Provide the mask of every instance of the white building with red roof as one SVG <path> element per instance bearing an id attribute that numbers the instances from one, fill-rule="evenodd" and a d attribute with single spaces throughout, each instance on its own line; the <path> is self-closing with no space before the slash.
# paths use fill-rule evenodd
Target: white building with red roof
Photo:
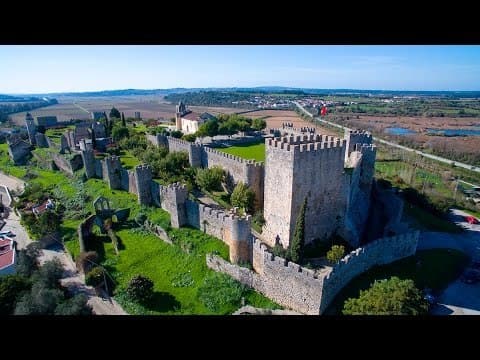
<path id="1" fill-rule="evenodd" d="M 216 117 L 206 112 L 201 114 L 192 111 L 187 109 L 184 103 L 180 101 L 180 103 L 176 107 L 176 129 L 183 132 L 185 134 L 192 134 L 198 131 L 199 127 L 205 122 Z"/>
<path id="2" fill-rule="evenodd" d="M 4 236 L 0 237 L 0 276 L 14 274 L 15 272 L 15 266 L 16 258 L 14 242 L 11 238 Z"/>

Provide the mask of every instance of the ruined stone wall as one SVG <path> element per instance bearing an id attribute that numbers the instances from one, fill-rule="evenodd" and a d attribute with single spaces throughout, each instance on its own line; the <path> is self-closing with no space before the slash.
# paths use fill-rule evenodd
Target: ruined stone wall
<path id="1" fill-rule="evenodd" d="M 292 136 L 267 140 L 266 153 L 265 188 L 264 215 L 266 222 L 264 230 L 264 240 L 273 247 L 277 234 L 283 247 L 288 247 L 293 235 L 296 220 L 300 211 L 303 201 L 307 196 L 307 209 L 305 217 L 305 239 L 307 244 L 315 239 L 326 239 L 343 226 L 348 195 L 344 179 L 344 159 L 345 141 L 331 136 L 309 134 L 301 136 Z"/>
<path id="2" fill-rule="evenodd" d="M 96 177 L 95 164 L 95 160 L 94 151 L 92 150 L 85 150 L 81 152 L 82 159 L 85 168 L 85 172 L 87 179 Z"/>
<path id="3" fill-rule="evenodd" d="M 102 160 L 98 159 L 95 159 L 95 177 L 102 179 L 103 179 L 103 164 Z"/>
<path id="4" fill-rule="evenodd" d="M 53 147 L 57 147 L 45 134 L 41 133 L 36 133 L 35 136 L 35 141 L 38 147 L 43 148 Z"/>
<path id="5" fill-rule="evenodd" d="M 80 248 L 80 252 L 83 252 L 88 251 L 88 240 L 91 235 L 92 226 L 93 226 L 96 216 L 94 213 L 93 215 L 91 215 L 79 225 L 78 229 L 78 233 Z"/>
<path id="6" fill-rule="evenodd" d="M 151 205 L 152 201 L 152 193 L 151 189 L 152 175 L 152 171 L 150 166 L 146 165 L 140 165 L 135 167 L 134 173 L 135 175 L 135 183 L 136 193 L 138 196 L 138 200 L 139 204 L 144 205 Z M 134 192 L 131 189 L 130 192 Z"/>
<path id="7" fill-rule="evenodd" d="M 110 156 L 102 160 L 102 167 L 103 173 L 102 177 L 108 184 L 111 189 L 122 189 L 122 170 L 123 170 L 119 156 Z M 128 181 L 128 175 L 127 177 L 127 183 Z"/>
<path id="8" fill-rule="evenodd" d="M 159 189 L 160 203 L 162 208 L 170 213 L 171 221 L 171 227 L 178 228 L 187 224 L 186 202 L 188 195 L 188 191 L 184 184 L 175 183 L 168 186 L 163 186 L 159 185 Z"/>
<path id="9" fill-rule="evenodd" d="M 8 142 L 8 152 L 15 165 L 21 165 L 25 164 L 29 157 L 30 157 L 31 145 L 28 143 L 24 141 L 17 141 L 19 142 L 12 143 Z"/>
<path id="10" fill-rule="evenodd" d="M 62 154 L 57 153 L 53 153 L 52 155 L 52 159 L 58 169 L 70 175 L 73 175 L 75 171 L 83 167 L 83 162 L 82 157 L 80 154 L 76 154 L 70 159 L 65 158 Z"/>
<path id="11" fill-rule="evenodd" d="M 324 312 L 331 302 L 342 288 L 349 283 L 352 279 L 376 265 L 382 265 L 390 263 L 415 254 L 419 236 L 419 231 L 400 235 L 392 237 L 382 238 L 368 244 L 364 248 L 359 248 L 344 257 L 338 264 L 333 267 L 331 272 L 327 274 L 324 280 L 320 313 Z"/>

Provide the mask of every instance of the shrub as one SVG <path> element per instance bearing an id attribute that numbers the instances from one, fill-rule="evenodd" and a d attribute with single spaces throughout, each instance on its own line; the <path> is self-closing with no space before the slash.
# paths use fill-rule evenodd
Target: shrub
<path id="1" fill-rule="evenodd" d="M 217 312 L 227 306 L 239 307 L 241 303 L 241 299 L 246 287 L 242 284 L 227 275 L 220 273 L 213 273 L 206 277 L 202 285 L 198 290 L 198 298 L 209 310 Z"/>
<path id="2" fill-rule="evenodd" d="M 415 287 L 413 280 L 408 279 L 402 280 L 397 277 L 391 277 L 390 279 L 386 279 L 374 282 L 369 290 L 361 290 L 359 298 L 351 298 L 346 301 L 344 305 L 343 314 L 348 315 L 416 315 L 425 314 L 428 309 L 428 304 L 423 298 L 420 290 Z"/>
<path id="3" fill-rule="evenodd" d="M 336 263 L 341 260 L 345 253 L 345 247 L 342 245 L 333 245 L 331 249 L 328 251 L 326 256 L 328 261 L 329 260 L 332 263 Z"/>
<path id="4" fill-rule="evenodd" d="M 221 184 L 224 178 L 224 170 L 217 166 L 210 168 L 202 169 L 198 168 L 196 176 L 196 182 L 199 187 L 204 190 L 207 191 L 221 190 Z"/>
<path id="5" fill-rule="evenodd" d="M 238 207 L 243 209 L 247 212 L 251 213 L 253 210 L 255 194 L 249 187 L 242 182 L 239 182 L 235 187 L 231 195 L 231 202 L 233 206 Z"/>
<path id="6" fill-rule="evenodd" d="M 99 286 L 103 281 L 104 283 L 104 271 L 102 267 L 98 266 L 96 266 L 88 272 L 85 278 L 85 281 L 87 285 L 95 287 Z"/>
<path id="7" fill-rule="evenodd" d="M 81 252 L 77 258 L 76 261 L 76 266 L 78 270 L 79 271 L 85 274 L 89 272 L 95 265 L 91 262 L 96 263 L 98 260 L 98 256 L 97 252 L 93 251 L 90 251 L 86 252 Z"/>
<path id="8" fill-rule="evenodd" d="M 147 277 L 140 275 L 135 275 L 130 281 L 126 290 L 126 293 L 131 300 L 141 303 L 145 303 L 152 299 L 153 295 L 153 291 L 154 285 L 153 281 Z"/>

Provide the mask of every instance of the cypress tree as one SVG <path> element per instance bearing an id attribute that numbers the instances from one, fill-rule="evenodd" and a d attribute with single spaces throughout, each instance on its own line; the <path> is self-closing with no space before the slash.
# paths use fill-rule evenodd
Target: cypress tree
<path id="1" fill-rule="evenodd" d="M 307 204 L 307 197 L 305 197 L 301 208 L 296 221 L 294 235 L 291 243 L 289 247 L 289 254 L 290 260 L 296 263 L 301 263 L 303 260 L 303 254 L 305 239 L 305 215 Z"/>
<path id="2" fill-rule="evenodd" d="M 123 111 L 121 114 L 122 124 L 123 127 L 126 127 L 126 123 Z"/>

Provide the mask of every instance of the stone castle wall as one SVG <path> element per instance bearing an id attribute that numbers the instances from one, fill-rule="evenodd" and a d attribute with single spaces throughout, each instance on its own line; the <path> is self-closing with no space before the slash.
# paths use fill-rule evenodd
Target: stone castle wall
<path id="1" fill-rule="evenodd" d="M 219 166 L 226 170 L 230 175 L 234 183 L 242 182 L 248 185 L 254 192 L 256 196 L 255 205 L 257 209 L 263 208 L 263 202 L 264 190 L 263 186 L 264 172 L 264 167 L 263 163 L 243 159 L 236 156 L 224 153 L 214 149 L 175 138 L 158 134 L 156 135 L 147 135 L 147 140 L 157 146 L 167 146 L 170 152 L 181 151 L 188 152 L 190 165 L 194 167 L 199 167 L 210 168 L 214 166 Z"/>
<path id="2" fill-rule="evenodd" d="M 419 231 L 413 232 L 391 237 L 382 238 L 375 241 L 353 251 L 342 259 L 337 265 L 333 267 L 331 272 L 325 277 L 324 281 L 320 313 L 324 312 L 331 302 L 341 289 L 357 276 L 375 266 L 387 264 L 415 254 L 419 237 Z"/>
<path id="3" fill-rule="evenodd" d="M 218 166 L 226 170 L 233 180 L 234 183 L 242 182 L 249 186 L 255 194 L 256 206 L 257 210 L 263 208 L 264 176 L 264 167 L 263 163 L 245 159 L 210 148 L 204 146 L 202 154 L 202 166 L 206 168 L 210 168 L 214 166 Z"/>
<path id="4" fill-rule="evenodd" d="M 327 308 L 340 290 L 358 275 L 377 265 L 384 265 L 414 254 L 417 246 L 419 233 L 415 232 L 398 236 L 379 239 L 363 248 L 359 248 L 346 256 L 330 270 L 319 273 L 275 256 L 268 251 L 265 245 L 256 240 L 254 241 L 252 259 L 254 271 L 231 264 L 216 256 L 207 255 L 207 265 L 214 270 L 226 273 L 245 284 L 257 290 L 278 303 L 301 313 L 312 315 L 322 314 Z"/>

